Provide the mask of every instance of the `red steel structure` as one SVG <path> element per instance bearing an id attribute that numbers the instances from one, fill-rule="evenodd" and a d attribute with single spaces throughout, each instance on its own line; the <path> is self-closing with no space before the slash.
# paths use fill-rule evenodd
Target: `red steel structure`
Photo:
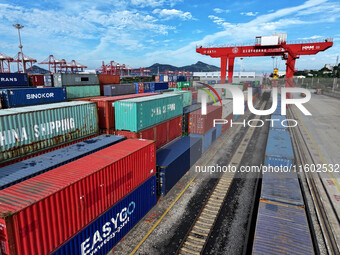
<path id="1" fill-rule="evenodd" d="M 103 60 L 102 62 L 102 66 L 95 70 L 100 72 L 103 74 L 118 75 L 122 76 L 127 75 L 129 75 L 132 69 L 131 67 L 127 66 L 124 64 L 120 64 L 114 61 L 110 61 L 110 64 L 106 65 Z"/>
<path id="2" fill-rule="evenodd" d="M 295 87 L 292 79 L 295 71 L 295 61 L 302 55 L 314 55 L 333 46 L 333 38 L 326 38 L 328 39 L 308 40 L 290 42 L 282 41 L 275 45 L 264 46 L 257 42 L 253 45 L 249 44 L 236 45 L 238 44 L 230 45 L 223 45 L 201 46 L 196 46 L 196 52 L 205 55 L 215 58 L 221 58 L 221 83 L 225 83 L 227 66 L 228 64 L 228 83 L 232 83 L 234 65 L 234 61 L 236 57 L 244 58 L 245 57 L 277 56 L 282 56 L 282 60 L 286 60 L 286 87 Z"/>
<path id="3" fill-rule="evenodd" d="M 84 71 L 85 67 L 86 69 L 88 67 L 79 63 L 74 60 L 68 63 L 65 59 L 58 59 L 52 55 L 48 55 L 50 56 L 48 57 L 40 63 L 38 64 L 46 64 L 50 67 L 48 69 L 50 73 L 69 72 L 73 73 L 74 72 L 79 72 Z"/>
<path id="4" fill-rule="evenodd" d="M 26 55 L 21 52 L 17 52 L 19 53 L 11 60 L 12 61 L 10 62 L 17 63 L 18 73 L 27 73 L 27 69 L 28 69 L 32 68 L 33 64 L 37 62 L 37 60 L 30 57 Z"/>
<path id="5" fill-rule="evenodd" d="M 13 61 L 13 58 L 7 55 L 0 52 L 0 73 L 9 73 L 11 72 L 10 65 L 11 61 Z"/>

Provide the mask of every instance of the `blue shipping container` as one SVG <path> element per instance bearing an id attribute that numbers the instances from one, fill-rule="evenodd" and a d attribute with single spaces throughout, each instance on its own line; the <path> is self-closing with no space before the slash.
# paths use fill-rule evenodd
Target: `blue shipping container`
<path id="1" fill-rule="evenodd" d="M 166 90 L 170 87 L 168 87 L 168 82 L 156 82 L 158 83 L 154 83 L 154 90 Z"/>
<path id="2" fill-rule="evenodd" d="M 216 124 L 216 136 L 217 138 L 221 136 L 222 134 L 222 124 Z"/>
<path id="3" fill-rule="evenodd" d="M 281 105 L 278 103 L 276 110 L 271 114 L 273 115 L 281 115 Z"/>
<path id="4" fill-rule="evenodd" d="M 288 125 L 287 124 L 285 120 L 287 119 L 285 118 L 287 117 L 280 115 L 274 115 L 271 117 L 270 128 L 272 130 L 276 130 L 283 131 L 287 130 L 287 129 L 284 125 Z M 283 122 L 284 126 L 282 124 L 282 120 Z"/>
<path id="5" fill-rule="evenodd" d="M 294 158 L 294 154 L 290 136 L 289 132 L 285 131 L 270 130 L 268 137 L 266 150 L 265 155 L 265 165 L 275 166 L 280 167 L 288 167 L 289 170 L 293 164 Z"/>
<path id="6" fill-rule="evenodd" d="M 235 121 L 242 115 L 233 115 L 233 121 Z"/>
<path id="7" fill-rule="evenodd" d="M 29 86 L 28 78 L 26 73 L 0 73 L 0 87 L 10 88 L 11 87 L 24 87 Z"/>
<path id="8" fill-rule="evenodd" d="M 66 101 L 67 97 L 66 96 L 66 88 L 14 88 L 12 89 L 8 89 L 0 90 L 1 103 L 3 108 L 19 107 L 23 106 L 43 104 L 61 102 Z"/>
<path id="9" fill-rule="evenodd" d="M 156 204 L 156 177 L 153 176 L 119 202 L 104 213 L 53 253 L 53 255 L 80 255 L 89 254 L 104 255 L 111 251 L 111 250 Z"/>
<path id="10" fill-rule="evenodd" d="M 263 174 L 261 197 L 262 199 L 275 202 L 289 204 L 297 206 L 304 206 L 304 203 L 298 179 L 297 172 L 267 172 Z"/>
<path id="11" fill-rule="evenodd" d="M 199 134 L 191 134 L 188 136 L 193 137 L 201 138 L 202 140 L 202 153 L 209 149 L 209 148 L 215 141 L 217 137 L 217 128 L 215 127 L 214 127 L 208 131 L 208 132 L 203 135 Z"/>
<path id="12" fill-rule="evenodd" d="M 113 145 L 126 139 L 122 136 L 106 135 L 102 135 L 97 137 L 80 142 L 51 152 L 7 166 L 0 169 L 0 190 L 6 188 L 15 184 L 23 181 L 71 162 L 78 159 L 86 156 L 95 152 Z"/>
<path id="13" fill-rule="evenodd" d="M 314 254 L 314 249 L 311 237 L 308 223 L 304 208 L 294 207 L 276 204 L 271 204 L 260 202 L 256 226 L 253 248 L 253 255 L 272 254 Z"/>
<path id="14" fill-rule="evenodd" d="M 139 83 L 134 83 L 134 84 L 136 87 L 136 94 L 139 94 Z"/>
<path id="15" fill-rule="evenodd" d="M 156 161 L 158 181 L 158 194 L 163 195 L 167 194 L 170 190 L 179 180 L 197 161 L 200 157 L 202 153 L 202 139 L 194 137 L 183 137 L 163 147 L 157 151 L 156 157 Z"/>

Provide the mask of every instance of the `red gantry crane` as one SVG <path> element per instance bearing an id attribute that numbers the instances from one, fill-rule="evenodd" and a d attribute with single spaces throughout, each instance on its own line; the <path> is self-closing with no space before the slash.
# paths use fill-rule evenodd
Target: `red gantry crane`
<path id="1" fill-rule="evenodd" d="M 241 58 L 248 57 L 275 56 L 281 56 L 283 60 L 286 60 L 286 87 L 294 87 L 293 77 L 295 70 L 295 61 L 302 55 L 314 55 L 321 51 L 324 51 L 333 46 L 333 39 L 331 38 L 314 40 L 305 40 L 301 41 L 287 42 L 287 36 L 286 32 L 281 34 L 274 34 L 271 36 L 262 36 L 256 37 L 255 44 L 227 45 L 197 46 L 195 51 L 203 55 L 207 55 L 214 58 L 221 58 L 221 83 L 225 83 L 227 66 L 228 64 L 228 83 L 232 83 L 234 65 L 234 61 L 237 56 Z"/>
<path id="2" fill-rule="evenodd" d="M 7 55 L 0 52 L 0 73 L 9 73 L 11 72 L 10 65 L 11 61 L 13 61 L 13 58 Z"/>

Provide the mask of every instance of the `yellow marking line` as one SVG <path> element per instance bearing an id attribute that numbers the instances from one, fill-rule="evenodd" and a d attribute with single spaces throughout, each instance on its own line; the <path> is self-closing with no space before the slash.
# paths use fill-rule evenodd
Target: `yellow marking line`
<path id="1" fill-rule="evenodd" d="M 314 147 L 317 151 L 319 155 L 322 162 L 327 165 L 328 174 L 332 177 L 331 178 L 335 185 L 339 193 L 340 193 L 340 189 L 338 185 L 337 181 L 334 177 L 332 173 L 330 172 L 328 167 L 328 163 L 324 156 L 317 145 L 314 141 L 309 131 L 305 126 L 304 123 L 300 117 L 299 113 L 293 108 L 294 111 L 301 123 L 308 136 L 312 143 Z"/>
<path id="2" fill-rule="evenodd" d="M 186 186 L 182 191 L 176 198 L 173 202 L 167 209 L 160 218 L 155 224 L 148 232 L 134 249 L 130 254 L 131 255 L 135 254 L 136 252 L 149 236 L 159 224 L 162 220 L 172 208 L 175 204 L 180 198 L 191 184 L 196 178 L 199 175 L 197 174 Z M 217 152 L 231 135 L 235 132 L 236 128 L 235 129 L 231 131 L 231 132 L 223 141 L 217 148 L 215 151 L 205 163 L 204 166 L 206 166 L 216 154 Z"/>

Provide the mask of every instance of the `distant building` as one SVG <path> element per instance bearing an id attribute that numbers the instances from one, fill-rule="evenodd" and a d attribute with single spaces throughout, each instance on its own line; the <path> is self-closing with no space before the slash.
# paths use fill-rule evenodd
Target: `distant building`
<path id="1" fill-rule="evenodd" d="M 261 85 L 262 84 L 264 76 L 262 73 L 256 72 L 240 72 L 234 71 L 233 76 L 233 83 L 238 83 L 244 81 L 260 81 Z M 208 80 L 206 81 L 213 80 L 221 80 L 221 73 L 219 72 L 195 72 L 194 71 L 193 76 L 200 77 L 200 80 Z"/>
<path id="2" fill-rule="evenodd" d="M 329 64 L 325 64 L 324 68 L 326 68 L 331 71 L 333 71 L 334 67 L 333 66 Z M 327 72 L 327 71 L 326 70 L 326 72 Z M 324 71 L 324 73 L 325 73 L 325 72 Z"/>

